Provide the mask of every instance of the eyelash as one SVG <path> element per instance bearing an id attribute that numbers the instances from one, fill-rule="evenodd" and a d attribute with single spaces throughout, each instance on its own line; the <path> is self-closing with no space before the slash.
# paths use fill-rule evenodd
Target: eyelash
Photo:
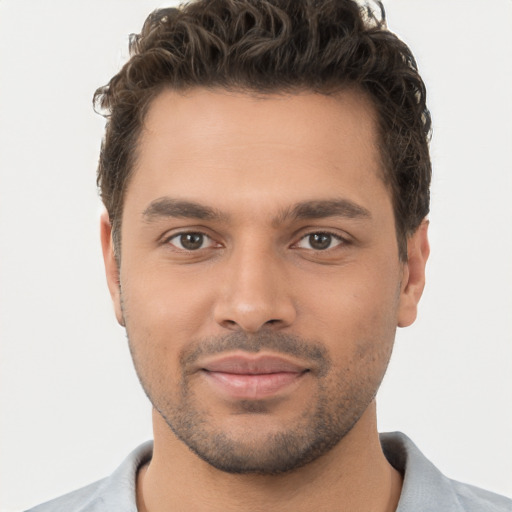
<path id="1" fill-rule="evenodd" d="M 334 246 L 321 249 L 307 248 L 304 249 L 311 250 L 318 252 L 322 252 L 327 251 L 341 245 L 349 243 L 346 239 L 339 235 L 328 231 L 312 231 L 302 236 L 298 242 L 294 245 L 298 246 L 302 242 L 313 236 L 318 236 L 329 237 L 329 246 L 333 241 L 338 242 Z"/>
<path id="2" fill-rule="evenodd" d="M 311 237 L 318 236 L 329 237 L 329 247 L 319 249 L 303 247 L 302 248 L 320 253 L 321 252 L 325 252 L 341 245 L 345 245 L 349 243 L 347 239 L 337 234 L 327 231 L 311 231 L 301 236 L 298 241 L 291 246 L 300 248 L 301 243 Z M 180 242 L 181 248 L 170 242 L 175 239 L 181 240 L 179 239 L 185 236 L 198 236 L 202 237 L 201 244 L 202 246 L 205 240 L 210 240 L 210 245 L 216 244 L 212 237 L 205 233 L 200 231 L 184 231 L 165 238 L 163 242 L 166 244 L 174 246 L 177 250 L 191 253 L 196 252 L 202 249 L 207 249 L 211 247 L 198 247 L 195 249 L 188 249 L 184 247 L 182 242 Z M 338 242 L 332 247 L 330 246 L 333 241 Z"/>
<path id="3" fill-rule="evenodd" d="M 170 242 L 175 239 L 179 239 L 188 235 L 190 236 L 197 235 L 203 238 L 202 242 L 204 243 L 205 239 L 209 239 L 214 245 L 215 241 L 208 235 L 200 231 L 185 231 L 183 232 L 177 233 L 165 238 L 164 240 L 164 244 L 175 245 Z M 196 252 L 201 249 L 203 249 L 203 247 L 196 249 L 188 249 L 184 247 L 175 247 L 178 251 L 192 252 Z M 183 244 L 180 242 L 181 246 Z"/>

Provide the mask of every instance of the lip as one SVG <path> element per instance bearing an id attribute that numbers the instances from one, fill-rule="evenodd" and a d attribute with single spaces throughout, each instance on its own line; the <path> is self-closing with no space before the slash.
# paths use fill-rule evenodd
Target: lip
<path id="1" fill-rule="evenodd" d="M 249 355 L 229 355 L 204 361 L 202 364 L 202 369 L 212 372 L 218 372 L 249 375 L 266 374 L 285 372 L 297 373 L 304 372 L 308 368 L 282 357 L 270 355 L 253 356 Z"/>
<path id="2" fill-rule="evenodd" d="M 253 357 L 249 355 L 230 355 L 203 362 L 201 370 L 207 381 L 215 391 L 228 398 L 241 399 L 261 399 L 284 393 L 297 385 L 301 379 L 309 370 L 308 368 L 282 357 L 266 355 Z"/>

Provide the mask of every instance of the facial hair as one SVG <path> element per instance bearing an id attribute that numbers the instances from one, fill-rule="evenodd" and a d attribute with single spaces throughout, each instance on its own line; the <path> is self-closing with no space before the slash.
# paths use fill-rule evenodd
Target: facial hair
<path id="1" fill-rule="evenodd" d="M 384 374 L 390 354 L 391 348 L 381 348 L 375 355 L 375 343 L 362 343 L 357 352 L 359 367 L 349 360 L 343 368 L 334 369 L 327 350 L 317 341 L 268 330 L 252 334 L 234 332 L 224 336 L 194 341 L 179 356 L 181 375 L 177 392 L 166 388 L 165 369 L 155 372 L 160 377 L 155 379 L 154 362 L 149 365 L 138 349 L 141 345 L 132 343 L 127 329 L 130 348 L 139 379 L 150 401 L 178 439 L 200 458 L 219 470 L 234 474 L 276 475 L 296 470 L 327 453 L 347 435 L 374 398 Z M 238 435 L 215 424 L 214 414 L 205 407 L 194 386 L 197 363 L 201 358 L 233 351 L 256 353 L 263 350 L 294 356 L 316 370 L 309 376 L 315 380 L 314 396 L 293 422 L 276 431 L 270 429 L 264 436 Z M 250 415 L 271 415 L 275 404 L 265 400 L 237 400 L 233 414 Z M 367 360 L 369 365 L 379 361 L 378 371 L 356 371 Z"/>

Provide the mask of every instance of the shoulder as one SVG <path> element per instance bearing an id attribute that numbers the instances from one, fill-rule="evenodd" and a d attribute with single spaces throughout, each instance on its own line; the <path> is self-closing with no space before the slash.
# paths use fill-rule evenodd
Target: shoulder
<path id="1" fill-rule="evenodd" d="M 71 512 L 91 512 L 101 510 L 101 501 L 102 489 L 108 479 L 106 478 L 64 495 L 32 508 L 25 512 L 55 512 L 65 510 Z"/>
<path id="2" fill-rule="evenodd" d="M 402 491 L 397 512 L 468 512 L 512 512 L 512 500 L 485 490 L 447 478 L 427 459 L 410 439 L 401 432 L 380 434 L 381 442 L 384 453 L 390 464 L 403 474 L 404 478 Z"/>
<path id="3" fill-rule="evenodd" d="M 487 491 L 483 489 L 459 482 L 458 481 L 450 480 L 453 489 L 461 504 L 464 511 L 473 512 L 512 512 L 512 501 L 506 497 Z"/>
<path id="4" fill-rule="evenodd" d="M 125 512 L 136 512 L 136 476 L 139 467 L 149 461 L 152 455 L 152 442 L 147 442 L 132 451 L 112 475 L 108 477 L 30 509 L 25 512 L 107 512 L 118 510 Z"/>

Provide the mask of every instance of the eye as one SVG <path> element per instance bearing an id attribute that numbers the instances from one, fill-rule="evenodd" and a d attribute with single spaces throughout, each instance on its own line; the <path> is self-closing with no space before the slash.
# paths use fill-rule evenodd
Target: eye
<path id="1" fill-rule="evenodd" d="M 208 236 L 203 233 L 197 232 L 186 232 L 177 234 L 167 239 L 167 243 L 181 250 L 190 251 L 194 251 L 211 247 L 214 245 L 214 241 Z"/>
<path id="2" fill-rule="evenodd" d="M 343 243 L 345 241 L 340 237 L 331 233 L 321 232 L 311 233 L 305 236 L 298 242 L 297 247 L 310 250 L 321 251 L 333 248 Z"/>

